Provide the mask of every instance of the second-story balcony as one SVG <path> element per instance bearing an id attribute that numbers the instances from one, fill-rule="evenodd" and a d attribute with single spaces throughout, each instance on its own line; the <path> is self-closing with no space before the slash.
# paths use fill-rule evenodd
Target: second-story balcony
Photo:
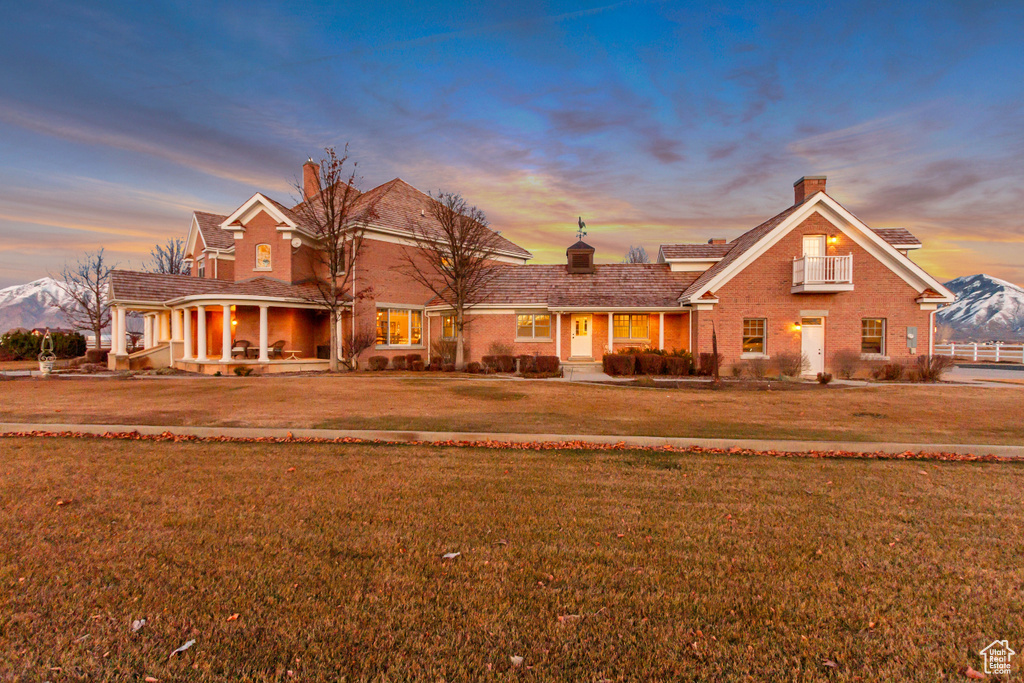
<path id="1" fill-rule="evenodd" d="M 793 259 L 793 283 L 791 293 L 823 293 L 847 291 L 853 290 L 852 269 L 853 261 L 852 254 L 844 256 L 804 256 Z"/>

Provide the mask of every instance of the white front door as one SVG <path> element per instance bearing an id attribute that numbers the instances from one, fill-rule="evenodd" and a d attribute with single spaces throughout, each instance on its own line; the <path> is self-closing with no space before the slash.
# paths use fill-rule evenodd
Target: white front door
<path id="1" fill-rule="evenodd" d="M 593 348 L 592 343 L 592 315 L 585 315 L 573 314 L 571 317 L 571 356 L 588 358 L 592 357 Z"/>
<path id="2" fill-rule="evenodd" d="M 819 373 L 824 371 L 824 318 L 817 317 L 813 318 L 803 318 L 801 322 L 802 354 L 809 360 L 809 366 L 804 370 L 804 374 L 815 376 Z"/>

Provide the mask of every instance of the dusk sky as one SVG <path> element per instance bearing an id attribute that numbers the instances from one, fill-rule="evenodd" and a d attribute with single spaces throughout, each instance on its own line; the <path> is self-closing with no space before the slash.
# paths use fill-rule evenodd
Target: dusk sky
<path id="1" fill-rule="evenodd" d="M 229 214 L 257 190 L 286 202 L 306 157 L 349 142 L 368 188 L 398 176 L 424 191 L 455 190 L 485 211 L 492 225 L 546 263 L 561 259 L 582 214 L 600 260 L 619 260 L 630 244 L 641 244 L 654 256 L 659 243 L 731 238 L 792 204 L 792 182 L 803 175 L 827 174 L 829 193 L 872 227 L 906 226 L 926 243 L 915 259 L 942 279 L 980 272 L 1024 282 L 1024 2 L 894 2 L 552 3 L 527 0 L 493 8 L 491 3 L 203 3 L 7 2 L 0 37 L 0 287 L 36 279 L 101 246 L 123 266 L 141 268 L 153 243 L 186 234 L 193 209 Z"/>

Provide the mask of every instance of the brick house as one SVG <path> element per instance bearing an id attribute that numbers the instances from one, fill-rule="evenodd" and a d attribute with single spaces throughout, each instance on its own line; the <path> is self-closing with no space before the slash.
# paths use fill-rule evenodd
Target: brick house
<path id="1" fill-rule="evenodd" d="M 828 368 L 836 351 L 853 350 L 870 359 L 902 359 L 932 352 L 935 310 L 955 297 L 909 257 L 922 243 L 903 228 L 869 228 L 825 192 L 825 177 L 815 176 L 797 180 L 793 205 L 731 241 L 712 239 L 702 244 L 663 244 L 654 264 L 596 264 L 594 249 L 581 240 L 567 248 L 565 264 L 529 265 L 530 252 L 502 237 L 495 259 L 496 272 L 466 318 L 467 360 L 479 360 L 495 342 L 514 348 L 516 354 L 556 355 L 567 365 L 598 363 L 604 353 L 634 346 L 709 352 L 713 329 L 726 365 L 781 353 L 803 353 L 809 358 L 809 375 Z M 224 371 L 238 365 L 256 365 L 264 372 L 327 368 L 329 316 L 312 301 L 308 252 L 315 245 L 294 211 L 259 192 L 228 216 L 195 212 L 186 243 L 192 276 L 114 271 L 110 288 L 116 329 L 123 330 L 125 310 L 139 311 L 146 317 L 144 350 L 129 357 L 120 341 L 111 358 L 112 367 L 172 366 L 203 372 Z M 368 287 L 371 295 L 353 301 L 341 322 L 341 335 L 376 328 L 376 346 L 364 355 L 431 354 L 432 345 L 455 336 L 451 311 L 428 290 L 395 267 L 416 244 L 410 236 L 430 227 L 429 197 L 397 178 L 359 197 L 377 207 L 356 266 L 360 289 Z M 250 341 L 250 353 L 237 353 L 240 341 Z M 317 172 L 315 165 L 306 163 L 305 178 Z"/>

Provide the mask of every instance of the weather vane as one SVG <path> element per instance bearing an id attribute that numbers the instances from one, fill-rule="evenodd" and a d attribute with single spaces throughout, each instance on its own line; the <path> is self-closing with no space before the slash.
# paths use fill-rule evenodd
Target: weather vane
<path id="1" fill-rule="evenodd" d="M 578 222 L 578 232 L 577 230 L 578 239 L 581 240 L 587 235 L 586 226 L 585 222 L 582 219 L 582 217 L 579 217 Z"/>

